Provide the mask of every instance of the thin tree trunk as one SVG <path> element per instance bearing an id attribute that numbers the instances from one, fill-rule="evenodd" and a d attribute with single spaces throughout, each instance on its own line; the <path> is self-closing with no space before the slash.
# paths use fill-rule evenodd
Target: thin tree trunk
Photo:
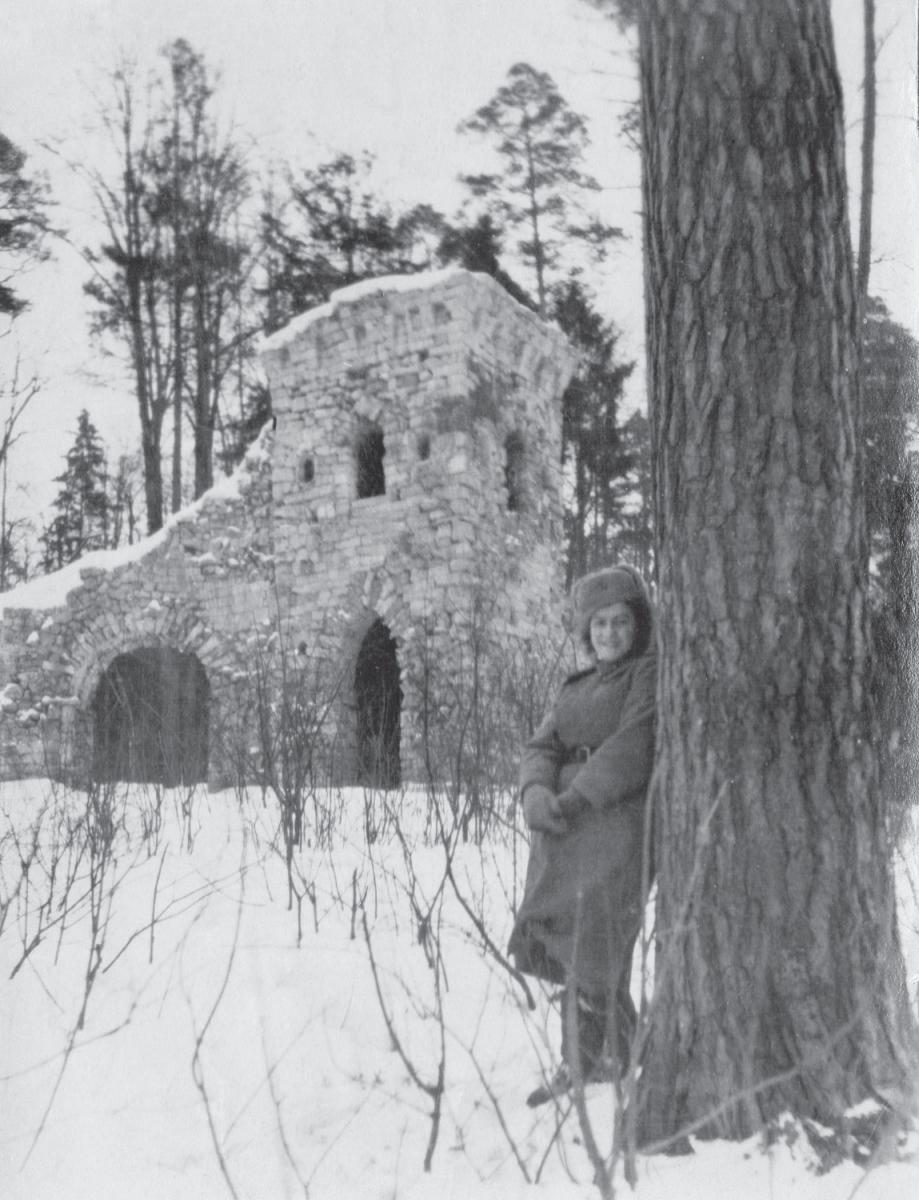
<path id="1" fill-rule="evenodd" d="M 156 532 L 163 525 L 163 491 L 159 428 L 149 391 L 146 364 L 146 359 L 140 291 L 140 281 L 129 274 L 128 282 L 130 325 L 130 340 L 141 431 L 141 442 L 148 534 Z"/>
<path id="2" fill-rule="evenodd" d="M 179 68 L 174 60 L 172 66 L 173 90 L 173 114 L 172 177 L 173 183 L 172 206 L 172 295 L 173 311 L 172 315 L 173 365 L 173 431 L 171 512 L 178 512 L 182 505 L 182 429 L 184 390 L 184 356 L 182 312 L 183 294 L 183 280 L 185 269 L 182 229 L 182 186 L 180 158 Z"/>
<path id="3" fill-rule="evenodd" d="M 8 584 L 8 559 L 10 552 L 10 548 L 7 525 L 7 500 L 8 470 L 7 457 L 5 453 L 0 461 L 0 515 L 0 593 L 6 592 Z"/>
<path id="4" fill-rule="evenodd" d="M 132 92 L 125 83 L 124 114 L 121 128 L 124 153 L 123 198 L 125 258 L 124 280 L 127 321 L 127 337 L 134 377 L 140 427 L 148 535 L 161 528 L 163 519 L 163 493 L 158 396 L 152 393 L 148 371 L 149 366 L 144 325 L 144 301 L 153 286 L 152 280 L 144 277 L 150 273 L 150 257 L 144 253 L 143 224 L 141 209 L 141 191 L 134 171 Z M 110 225 L 113 238 L 117 245 L 117 231 Z M 155 334 L 155 319 L 151 324 Z"/>
<path id="5" fill-rule="evenodd" d="M 546 304 L 545 266 L 542 241 L 540 236 L 539 221 L 539 213 L 537 201 L 532 152 L 528 141 L 527 148 L 528 182 L 529 214 L 533 243 L 534 263 L 536 272 L 538 311 L 541 316 L 545 316 Z"/>
<path id="6" fill-rule="evenodd" d="M 765 1119 L 787 1110 L 831 1123 L 865 1097 L 900 1095 L 909 1025 L 868 699 L 867 578 L 856 360 L 856 306 L 848 228 L 841 96 L 826 0 L 728 0 L 713 6 L 693 0 L 649 0 L 640 7 L 647 319 L 661 636 L 659 761 L 656 776 L 659 945 L 655 1025 L 641 1084 L 644 1140 L 667 1137 L 690 1125 L 707 1134 L 746 1137 Z"/>
<path id="7" fill-rule="evenodd" d="M 212 463 L 214 418 L 211 400 L 211 388 L 213 368 L 210 339 L 210 323 L 207 309 L 208 305 L 207 280 L 202 276 L 198 281 L 194 297 L 195 313 L 196 381 L 194 403 L 194 468 L 195 472 L 194 493 L 196 499 L 213 485 L 213 467 Z"/>
<path id="8" fill-rule="evenodd" d="M 857 276 L 857 294 L 860 316 L 864 315 L 868 292 L 871 260 L 872 227 L 877 84 L 876 75 L 875 0 L 864 0 L 864 65 L 863 88 L 863 124 L 861 146 L 861 190 Z"/>

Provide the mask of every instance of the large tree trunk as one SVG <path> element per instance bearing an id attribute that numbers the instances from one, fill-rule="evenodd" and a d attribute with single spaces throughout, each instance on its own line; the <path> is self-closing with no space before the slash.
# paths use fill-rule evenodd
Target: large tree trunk
<path id="1" fill-rule="evenodd" d="M 643 1086 L 644 1137 L 666 1137 L 690 1125 L 708 1134 L 745 1137 L 764 1119 L 785 1110 L 831 1122 L 867 1096 L 896 1097 L 905 1080 L 903 1057 L 909 1029 L 888 850 L 868 708 L 867 568 L 861 484 L 854 291 L 843 157 L 842 109 L 827 0 L 648 0 L 641 6 L 646 292 L 662 648 L 656 853 L 659 884 L 656 1007 Z"/>

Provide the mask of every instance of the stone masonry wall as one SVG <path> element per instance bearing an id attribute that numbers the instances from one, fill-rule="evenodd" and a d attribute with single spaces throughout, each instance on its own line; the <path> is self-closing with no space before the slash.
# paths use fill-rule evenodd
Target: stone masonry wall
<path id="1" fill-rule="evenodd" d="M 264 434 L 237 473 L 172 519 L 162 531 L 127 549 L 91 554 L 54 575 L 37 579 L 0 597 L 0 778 L 36 776 L 87 778 L 93 735 L 90 708 L 100 677 L 116 656 L 143 647 L 165 646 L 196 655 L 206 671 L 211 693 L 211 748 L 218 743 L 222 718 L 234 710 L 236 694 L 250 669 L 251 642 L 264 618 L 274 610 L 271 526 L 270 438 Z M 219 776 L 218 763 L 212 762 L 212 777 Z"/>
<path id="2" fill-rule="evenodd" d="M 91 763 L 94 695 L 115 656 L 150 647 L 168 647 L 198 657 L 211 690 L 209 782 L 223 785 L 244 774 L 255 739 L 253 701 L 264 663 L 322 712 L 322 768 L 340 781 L 355 781 L 356 730 L 355 673 L 358 654 L 370 627 L 381 621 L 395 642 L 401 689 L 401 763 L 405 778 L 420 779 L 430 767 L 429 718 L 434 706 L 445 713 L 487 660 L 494 680 L 498 663 L 529 654 L 562 631 L 561 397 L 575 361 L 564 336 L 515 302 L 489 277 L 458 270 L 374 281 L 344 290 L 267 341 L 262 355 L 272 394 L 276 432 L 264 435 L 236 473 L 135 548 L 98 554 L 0 597 L 0 778 L 40 775 L 85 777 Z M 358 498 L 359 455 L 383 449 L 381 493 Z"/>

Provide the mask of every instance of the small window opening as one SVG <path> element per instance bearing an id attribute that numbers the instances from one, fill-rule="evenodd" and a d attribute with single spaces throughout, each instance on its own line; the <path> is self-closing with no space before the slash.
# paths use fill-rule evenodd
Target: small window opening
<path id="1" fill-rule="evenodd" d="M 513 512 L 520 512 L 523 506 L 524 450 L 523 438 L 518 433 L 511 433 L 505 440 L 505 481 L 507 510 Z"/>
<path id="2" fill-rule="evenodd" d="M 355 447 L 357 482 L 357 498 L 361 499 L 385 494 L 385 475 L 383 462 L 385 451 L 383 432 L 378 426 L 372 425 L 363 430 L 358 437 Z"/>
<path id="3" fill-rule="evenodd" d="M 299 481 L 303 484 L 310 484 L 314 481 L 315 475 L 315 467 L 314 460 L 308 454 L 301 458 L 299 465 Z"/>
<path id="4" fill-rule="evenodd" d="M 418 437 L 417 448 L 418 456 L 420 461 L 428 461 L 431 451 L 431 438 L 426 432 Z"/>

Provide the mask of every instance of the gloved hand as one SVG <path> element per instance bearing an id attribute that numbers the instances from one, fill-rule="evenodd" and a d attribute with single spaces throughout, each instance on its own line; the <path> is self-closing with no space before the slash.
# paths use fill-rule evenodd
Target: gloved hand
<path id="1" fill-rule="evenodd" d="M 543 785 L 533 784 L 526 789 L 523 798 L 524 814 L 528 829 L 558 836 L 568 832 L 568 823 L 555 807 L 556 798 L 551 789 Z"/>
<path id="2" fill-rule="evenodd" d="M 552 808 L 554 812 L 569 821 L 575 819 L 590 808 L 590 802 L 574 788 L 568 788 L 553 798 Z"/>

